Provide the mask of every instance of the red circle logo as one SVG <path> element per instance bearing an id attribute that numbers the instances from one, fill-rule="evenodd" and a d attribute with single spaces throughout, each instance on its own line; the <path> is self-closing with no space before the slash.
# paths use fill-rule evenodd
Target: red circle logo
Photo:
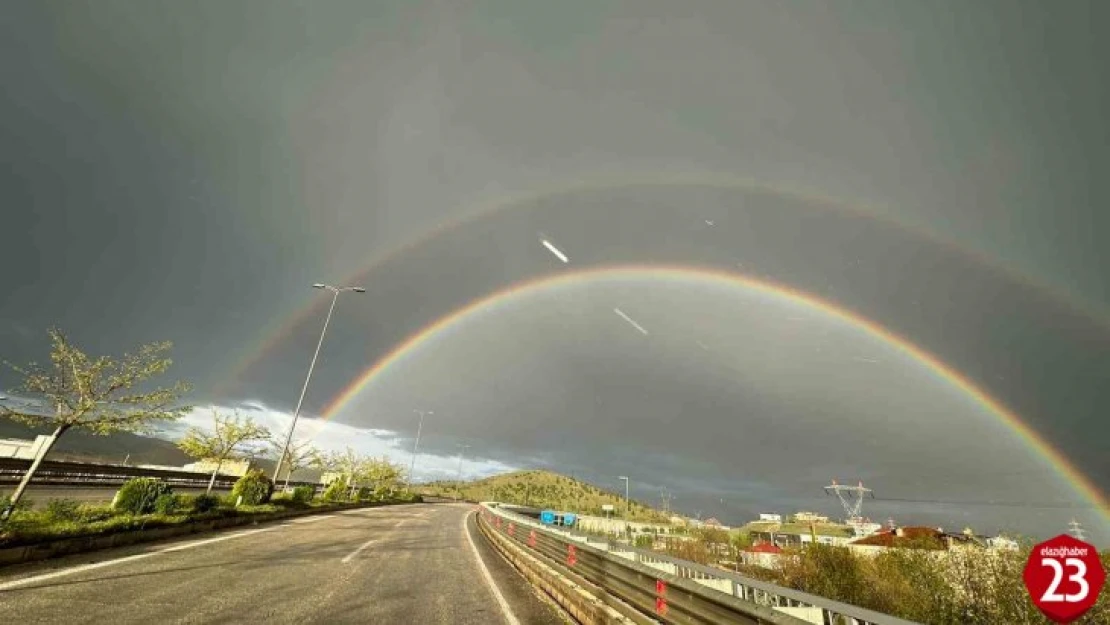
<path id="1" fill-rule="evenodd" d="M 1023 572 L 1023 578 L 1032 601 L 1041 612 L 1052 621 L 1062 624 L 1071 623 L 1087 612 L 1096 602 L 1105 582 L 1106 575 L 1095 546 L 1064 534 L 1034 546 Z"/>

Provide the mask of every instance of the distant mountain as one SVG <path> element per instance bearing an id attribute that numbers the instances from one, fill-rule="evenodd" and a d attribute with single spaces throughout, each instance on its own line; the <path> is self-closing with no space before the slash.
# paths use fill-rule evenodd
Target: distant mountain
<path id="1" fill-rule="evenodd" d="M 547 508 L 587 515 L 603 515 L 602 505 L 609 504 L 619 511 L 624 511 L 625 501 L 622 495 L 605 491 L 593 485 L 553 472 L 541 470 L 528 470 L 508 473 L 469 482 L 440 481 L 426 484 L 421 488 L 426 494 L 454 498 L 457 487 L 464 499 L 472 501 L 496 501 L 540 508 Z M 630 507 L 630 517 L 634 520 L 662 520 L 666 518 L 664 513 L 632 500 Z"/>
<path id="2" fill-rule="evenodd" d="M 128 464 L 150 464 L 172 466 L 181 466 L 193 461 L 170 441 L 160 438 L 128 433 L 117 433 L 106 436 L 97 436 L 81 430 L 71 430 L 61 437 L 47 459 L 91 462 L 122 463 L 129 455 Z M 0 418 L 0 438 L 33 439 L 37 434 L 49 434 L 49 428 L 33 428 L 5 418 Z"/>

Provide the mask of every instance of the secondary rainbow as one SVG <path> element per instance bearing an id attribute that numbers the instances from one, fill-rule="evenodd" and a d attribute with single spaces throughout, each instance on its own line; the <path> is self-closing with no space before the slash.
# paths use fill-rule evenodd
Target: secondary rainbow
<path id="1" fill-rule="evenodd" d="M 907 231 L 1030 286 L 1051 298 L 1081 312 L 1104 327 L 1108 327 L 1106 315 L 1044 283 L 1037 282 L 978 252 L 959 246 L 920 225 L 910 225 L 896 219 L 886 207 L 858 202 L 849 203 L 810 191 L 783 188 L 729 174 L 709 172 L 675 172 L 671 171 L 604 175 L 563 183 L 500 198 L 473 206 L 461 213 L 459 217 L 446 221 L 427 231 L 371 258 L 367 264 L 344 280 L 344 284 L 364 283 L 368 276 L 391 260 L 428 243 L 454 229 L 473 221 L 551 198 L 589 192 L 641 188 L 673 188 L 686 187 L 746 191 L 795 200 L 833 212 L 874 220 Z M 234 364 L 214 394 L 223 395 L 244 373 L 265 356 L 297 327 L 308 320 L 309 316 L 325 305 L 322 300 L 314 300 L 287 316 L 277 316 L 262 328 L 258 345 L 244 351 L 246 357 Z"/>
<path id="2" fill-rule="evenodd" d="M 407 357 L 414 354 L 445 331 L 501 304 L 542 290 L 605 278 L 642 278 L 712 283 L 746 289 L 797 303 L 848 323 L 907 355 L 961 391 L 1015 432 L 1035 454 L 1043 458 L 1073 487 L 1082 498 L 1095 506 L 1102 520 L 1110 528 L 1110 503 L 1099 488 L 1046 440 L 998 400 L 992 397 L 965 376 L 923 349 L 874 322 L 810 294 L 782 285 L 732 272 L 668 265 L 614 265 L 559 273 L 516 283 L 473 301 L 410 336 L 358 376 L 325 407 L 320 422 L 325 422 L 335 416 L 379 376 Z"/>

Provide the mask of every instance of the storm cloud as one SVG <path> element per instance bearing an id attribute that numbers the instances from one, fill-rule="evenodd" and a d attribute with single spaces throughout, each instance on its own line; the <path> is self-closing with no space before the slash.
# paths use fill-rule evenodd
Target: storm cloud
<path id="1" fill-rule="evenodd" d="M 343 2 L 303 3 L 235 2 L 16 2 L 0 20 L 0 197 L 4 242 L 0 247 L 0 355 L 13 362 L 43 357 L 46 325 L 59 324 L 90 352 L 115 353 L 155 339 L 175 341 L 175 374 L 195 382 L 195 404 L 233 407 L 256 401 L 277 425 L 292 411 L 329 302 L 311 283 L 354 281 L 368 293 L 341 297 L 304 407 L 310 425 L 365 371 L 430 324 L 512 284 L 618 265 L 642 268 L 523 291 L 445 327 L 389 366 L 319 429 L 326 446 L 344 441 L 346 428 L 382 430 L 367 450 L 410 450 L 417 408 L 433 409 L 420 442 L 430 455 L 428 477 L 450 475 L 458 443 L 470 444 L 474 475 L 490 468 L 546 466 L 619 489 L 615 475 L 631 475 L 634 496 L 653 503 L 666 486 L 678 507 L 736 523 L 759 511 L 839 510 L 820 488 L 833 478 L 875 487 L 868 514 L 916 522 L 1057 535 L 1075 515 L 1103 542 L 1110 540 L 1104 517 L 998 417 L 920 359 L 823 309 L 735 283 L 692 278 L 694 272 L 728 272 L 810 296 L 886 330 L 931 354 L 1009 408 L 1104 491 L 1110 486 L 1105 407 L 1110 401 L 1110 304 L 1107 193 L 1099 174 L 1110 164 L 1110 92 L 1100 63 L 1110 52 L 1093 27 L 1110 17 L 1102 4 L 841 2 Z M 541 244 L 545 239 L 569 257 L 565 264 Z M 686 267 L 681 280 L 664 267 Z"/>

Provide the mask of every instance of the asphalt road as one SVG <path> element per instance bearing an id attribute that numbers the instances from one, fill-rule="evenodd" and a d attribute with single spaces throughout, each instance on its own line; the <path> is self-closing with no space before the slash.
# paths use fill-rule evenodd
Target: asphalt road
<path id="1" fill-rule="evenodd" d="M 554 625 L 567 622 L 487 542 L 474 525 L 471 504 L 421 504 L 375 508 L 320 515 L 151 545 L 124 548 L 0 570 L 0 612 L 8 623 L 281 623 L 518 624 Z"/>

